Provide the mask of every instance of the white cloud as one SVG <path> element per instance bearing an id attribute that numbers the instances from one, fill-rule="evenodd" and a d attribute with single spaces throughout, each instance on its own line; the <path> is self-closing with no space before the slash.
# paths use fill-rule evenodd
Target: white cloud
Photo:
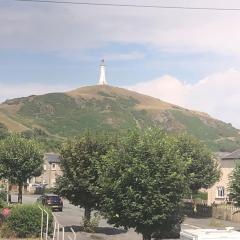
<path id="1" fill-rule="evenodd" d="M 161 99 L 184 107 L 208 113 L 212 116 L 221 120 L 232 123 L 236 127 L 240 128 L 240 88 L 240 71 L 232 69 L 224 72 L 211 75 L 194 84 L 187 84 L 180 80 L 170 76 L 164 76 L 158 79 L 157 79 L 143 83 L 139 83 L 134 86 L 127 87 L 130 89 L 153 96 Z"/>
<path id="2" fill-rule="evenodd" d="M 185 105 L 185 95 L 188 87 L 182 83 L 182 82 L 172 76 L 166 75 L 158 79 L 141 83 L 139 83 L 131 87 L 127 87 L 129 88 L 136 91 L 153 96 L 172 103 L 176 103 L 180 105 Z"/>
<path id="3" fill-rule="evenodd" d="M 159 9 L 108 8 L 100 7 L 77 6 L 42 4 L 18 3 L 17 2 L 1 6 L 0 13 L 0 47 L 23 48 L 38 50 L 54 50 L 61 51 L 75 49 L 83 49 L 95 47 L 101 47 L 109 43 L 115 42 L 144 44 L 158 47 L 160 50 L 175 51 L 194 51 L 192 52 L 207 51 L 227 54 L 240 55 L 240 32 L 238 31 L 240 19 L 240 12 L 202 11 L 190 11 Z M 176 1 L 166 2 L 165 5 L 179 5 L 213 7 L 239 7 L 239 0 L 230 0 L 226 1 L 216 0 L 209 1 L 203 0 L 201 1 Z M 139 3 L 146 4 L 156 3 L 156 1 L 140 1 Z"/>
<path id="4" fill-rule="evenodd" d="M 130 60 L 135 60 L 142 59 L 144 58 L 144 54 L 140 52 L 134 51 L 133 52 L 118 54 L 105 54 L 103 57 L 109 61 Z"/>

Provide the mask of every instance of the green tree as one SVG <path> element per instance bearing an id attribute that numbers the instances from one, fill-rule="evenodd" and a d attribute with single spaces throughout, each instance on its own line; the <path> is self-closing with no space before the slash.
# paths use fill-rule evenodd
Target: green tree
<path id="1" fill-rule="evenodd" d="M 62 145 L 61 152 L 61 166 L 63 171 L 63 175 L 57 179 L 56 190 L 57 193 L 66 198 L 73 204 L 77 206 L 83 207 L 85 210 L 84 218 L 85 216 L 86 223 L 90 221 L 91 213 L 92 209 L 97 209 L 99 204 L 99 197 L 96 193 L 96 189 L 98 186 L 98 179 L 99 175 L 96 163 L 101 160 L 102 156 L 105 155 L 108 147 L 108 143 L 103 138 L 91 135 L 88 133 L 81 137 L 76 138 L 72 140 L 69 140 Z"/>
<path id="2" fill-rule="evenodd" d="M 211 151 L 203 144 L 198 140 L 190 136 L 185 135 L 181 135 L 176 138 L 176 146 L 178 151 L 181 155 L 184 160 L 187 164 L 186 175 L 189 181 L 189 187 L 192 192 L 196 192 L 202 188 L 209 188 L 219 179 L 220 175 L 220 171 L 217 163 Z"/>
<path id="3" fill-rule="evenodd" d="M 35 141 L 25 139 L 18 135 L 14 134 L 9 136 L 5 139 L 0 141 L 0 168 L 1 170 L 0 177 L 8 179 L 10 182 L 18 185 L 18 202 L 22 204 L 22 189 L 24 184 L 27 180 L 40 175 L 42 170 L 43 160 L 43 156 L 42 156 L 39 144 Z"/>
<path id="4" fill-rule="evenodd" d="M 230 195 L 229 195 L 231 199 L 235 202 L 237 206 L 240 206 L 240 165 L 237 165 L 234 169 L 230 177 L 229 189 Z"/>
<path id="5" fill-rule="evenodd" d="M 185 167 L 181 156 L 176 152 L 173 139 L 157 129 L 149 129 L 141 133 L 135 131 L 131 132 L 121 140 L 117 147 L 112 148 L 107 154 L 101 164 L 100 188 L 101 196 L 101 211 L 110 224 L 127 228 L 134 228 L 137 232 L 142 234 L 144 240 L 151 240 L 153 233 L 157 232 L 161 233 L 172 228 L 173 226 L 181 221 L 181 217 L 179 211 L 183 197 L 187 188 L 187 183 L 185 175 Z"/>

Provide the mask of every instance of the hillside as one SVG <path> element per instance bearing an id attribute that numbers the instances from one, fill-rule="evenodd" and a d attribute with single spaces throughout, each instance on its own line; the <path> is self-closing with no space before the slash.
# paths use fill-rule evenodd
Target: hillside
<path id="1" fill-rule="evenodd" d="M 23 132 L 35 129 L 42 129 L 47 135 L 57 139 L 82 134 L 86 129 L 95 130 L 115 131 L 127 129 L 135 127 L 143 128 L 156 125 L 170 132 L 180 132 L 184 131 L 190 133 L 203 141 L 214 150 L 222 150 L 231 151 L 240 147 L 240 138 L 239 131 L 230 125 L 212 118 L 208 115 L 203 113 L 188 110 L 162 101 L 158 99 L 124 89 L 110 86 L 93 86 L 89 87 L 83 87 L 67 93 L 53 93 L 37 96 L 31 96 L 23 98 L 8 100 L 0 105 L 0 123 L 4 124 L 11 131 Z"/>

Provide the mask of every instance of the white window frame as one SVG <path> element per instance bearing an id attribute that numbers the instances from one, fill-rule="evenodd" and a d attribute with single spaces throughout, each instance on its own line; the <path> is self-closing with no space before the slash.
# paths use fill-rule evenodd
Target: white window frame
<path id="1" fill-rule="evenodd" d="M 218 186 L 216 190 L 216 194 L 217 198 L 225 198 L 225 187 L 222 186 Z"/>

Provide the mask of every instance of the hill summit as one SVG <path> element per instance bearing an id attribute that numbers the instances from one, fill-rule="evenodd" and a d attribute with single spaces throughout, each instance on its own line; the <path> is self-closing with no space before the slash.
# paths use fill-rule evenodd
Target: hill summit
<path id="1" fill-rule="evenodd" d="M 41 129 L 51 136 L 58 138 L 70 137 L 81 134 L 87 129 L 94 130 L 115 131 L 138 127 L 139 128 L 145 128 L 151 126 L 158 126 L 169 132 L 186 132 L 191 134 L 203 141 L 214 150 L 231 151 L 240 147 L 240 139 L 239 130 L 226 123 L 212 118 L 208 115 L 204 113 L 188 110 L 161 100 L 121 88 L 104 85 L 84 87 L 65 93 L 52 93 L 36 96 L 35 95 L 27 97 L 8 100 L 0 105 L 0 122 L 12 131 L 20 132 L 32 130 L 35 128 Z"/>

